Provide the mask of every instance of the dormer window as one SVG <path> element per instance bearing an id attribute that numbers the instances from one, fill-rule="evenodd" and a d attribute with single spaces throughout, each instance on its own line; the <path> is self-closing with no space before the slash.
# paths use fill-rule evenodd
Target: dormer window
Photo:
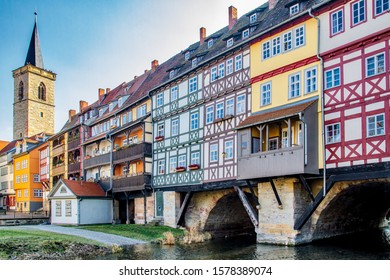
<path id="1" fill-rule="evenodd" d="M 234 41 L 233 42 L 233 38 L 229 38 L 231 39 L 227 40 L 227 47 L 231 47 L 232 46 Z"/>
<path id="2" fill-rule="evenodd" d="M 209 39 L 208 42 L 208 48 L 211 48 L 213 45 L 213 39 Z"/>
<path id="3" fill-rule="evenodd" d="M 290 7 L 290 16 L 297 14 L 299 11 L 299 3 L 297 3 Z"/>
<path id="4" fill-rule="evenodd" d="M 255 13 L 256 14 L 252 14 L 250 17 L 250 23 L 252 23 L 256 22 L 257 18 L 257 14 Z"/>
<path id="5" fill-rule="evenodd" d="M 185 54 L 185 60 L 189 60 L 190 56 L 190 52 L 188 50 Z"/>
<path id="6" fill-rule="evenodd" d="M 249 29 L 247 29 L 243 31 L 242 34 L 242 39 L 245 39 L 249 37 Z"/>
<path id="7" fill-rule="evenodd" d="M 123 99 L 121 96 L 118 100 L 118 107 L 122 107 L 123 103 Z"/>
<path id="8" fill-rule="evenodd" d="M 169 73 L 169 77 L 171 80 L 174 76 L 175 75 L 175 71 L 173 70 L 172 69 Z"/>
<path id="9" fill-rule="evenodd" d="M 99 116 L 100 118 L 103 114 L 103 109 L 100 109 L 99 112 Z"/>
<path id="10" fill-rule="evenodd" d="M 197 58 L 193 58 L 195 59 L 192 59 L 192 67 L 198 66 L 197 65 Z"/>
<path id="11" fill-rule="evenodd" d="M 109 112 L 111 112 L 113 110 L 114 106 L 113 102 L 112 104 L 111 102 L 109 105 Z"/>

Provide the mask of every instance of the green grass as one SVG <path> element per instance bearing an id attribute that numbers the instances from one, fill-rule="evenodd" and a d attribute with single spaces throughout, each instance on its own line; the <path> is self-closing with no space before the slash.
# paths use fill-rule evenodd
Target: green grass
<path id="1" fill-rule="evenodd" d="M 128 224 L 130 225 L 120 224 L 115 225 L 98 225 L 78 226 L 77 228 L 113 234 L 135 239 L 146 241 L 160 241 L 163 237 L 163 233 L 169 231 L 173 233 L 176 238 L 183 238 L 183 230 L 171 228 L 166 226 L 142 225 Z"/>

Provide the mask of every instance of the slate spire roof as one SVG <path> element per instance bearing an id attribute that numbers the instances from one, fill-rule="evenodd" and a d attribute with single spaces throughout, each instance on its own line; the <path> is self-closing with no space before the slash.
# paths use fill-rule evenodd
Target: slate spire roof
<path id="1" fill-rule="evenodd" d="M 44 69 L 43 59 L 40 44 L 38 32 L 37 21 L 37 13 L 35 13 L 35 22 L 32 34 L 31 40 L 29 46 L 25 63 L 25 65 L 30 64 L 39 68 Z"/>

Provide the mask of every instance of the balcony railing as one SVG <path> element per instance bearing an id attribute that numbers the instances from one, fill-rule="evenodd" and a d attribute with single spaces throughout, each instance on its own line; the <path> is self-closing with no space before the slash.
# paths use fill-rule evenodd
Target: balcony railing
<path id="1" fill-rule="evenodd" d="M 151 156 L 152 154 L 152 144 L 150 143 L 141 143 L 133 145 L 132 145 L 113 152 L 113 160 L 114 164 L 126 161 L 130 161 L 135 159 L 142 158 L 146 156 Z"/>
<path id="2" fill-rule="evenodd" d="M 75 138 L 75 139 L 69 142 L 68 143 L 68 149 L 69 151 L 77 148 L 80 146 L 80 139 Z"/>
<path id="3" fill-rule="evenodd" d="M 57 167 L 53 167 L 53 171 L 52 171 L 54 176 L 59 174 L 63 174 L 65 171 L 65 165 L 63 164 L 59 165 L 55 166 Z"/>
<path id="4" fill-rule="evenodd" d="M 86 158 L 84 161 L 84 167 L 85 169 L 95 167 L 97 166 L 110 164 L 110 154 L 108 153 L 105 154 L 89 158 Z"/>
<path id="5" fill-rule="evenodd" d="M 60 145 L 55 147 L 53 147 L 53 153 L 52 151 L 53 155 L 52 156 L 54 157 L 64 153 L 65 151 L 65 145 L 63 144 Z"/>
<path id="6" fill-rule="evenodd" d="M 69 164 L 68 167 L 68 173 L 70 173 L 79 172 L 80 170 L 80 164 L 78 161 L 77 163 Z"/>
<path id="7" fill-rule="evenodd" d="M 149 174 L 144 173 L 144 174 L 132 176 L 131 175 L 123 176 L 119 176 L 113 177 L 113 187 L 112 191 L 115 193 L 119 192 L 132 191 L 136 191 L 143 190 L 145 185 L 150 185 L 151 181 L 151 175 Z M 110 185 L 110 180 L 111 179 L 107 178 L 103 180 L 99 180 L 104 189 L 109 189 Z"/>

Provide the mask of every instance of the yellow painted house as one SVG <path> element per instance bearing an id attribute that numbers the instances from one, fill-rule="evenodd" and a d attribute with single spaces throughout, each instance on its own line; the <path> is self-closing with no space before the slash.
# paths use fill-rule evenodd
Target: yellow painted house
<path id="1" fill-rule="evenodd" d="M 42 202 L 43 190 L 40 181 L 40 174 L 39 169 L 40 165 L 39 154 L 39 148 L 45 138 L 39 138 L 34 136 L 29 138 L 25 138 L 16 142 L 16 152 L 13 157 L 14 161 L 14 187 L 16 195 L 16 210 L 26 212 L 34 211 L 42 207 Z"/>
<path id="2" fill-rule="evenodd" d="M 322 150 L 322 138 L 321 79 L 321 62 L 317 56 L 318 46 L 318 31 L 317 20 L 307 15 L 269 32 L 252 43 L 250 48 L 252 100 L 251 105 L 252 115 L 242 122 L 238 127 L 239 131 L 238 144 L 239 163 L 238 172 L 240 179 L 245 179 L 313 173 L 318 174 L 323 165 Z"/>

